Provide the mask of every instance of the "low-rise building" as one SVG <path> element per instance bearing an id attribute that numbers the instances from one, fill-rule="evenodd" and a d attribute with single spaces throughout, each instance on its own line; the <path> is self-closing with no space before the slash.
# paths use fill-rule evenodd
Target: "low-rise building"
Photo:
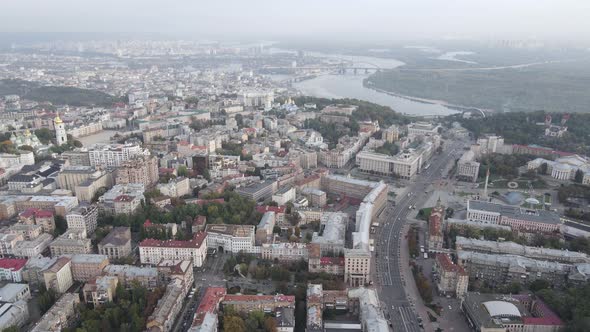
<path id="1" fill-rule="evenodd" d="M 287 295 L 231 295 L 227 294 L 222 301 L 222 306 L 232 306 L 236 311 L 247 312 L 258 310 L 265 312 L 274 312 L 277 308 L 286 307 L 294 308 L 295 304 L 295 297 Z"/>
<path id="2" fill-rule="evenodd" d="M 131 255 L 131 233 L 129 227 L 114 227 L 104 239 L 98 244 L 98 248 L 99 254 L 108 256 L 108 258 L 116 260 Z"/>

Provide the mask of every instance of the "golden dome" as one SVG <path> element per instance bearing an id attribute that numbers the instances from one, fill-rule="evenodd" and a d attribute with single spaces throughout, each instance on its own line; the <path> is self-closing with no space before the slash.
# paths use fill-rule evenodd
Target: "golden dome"
<path id="1" fill-rule="evenodd" d="M 31 133 L 29 129 L 27 128 L 26 127 L 24 134 L 26 136 L 31 136 Z"/>
<path id="2" fill-rule="evenodd" d="M 63 122 L 59 116 L 59 113 L 56 113 L 56 116 L 54 120 L 54 123 L 57 124 L 63 123 Z"/>

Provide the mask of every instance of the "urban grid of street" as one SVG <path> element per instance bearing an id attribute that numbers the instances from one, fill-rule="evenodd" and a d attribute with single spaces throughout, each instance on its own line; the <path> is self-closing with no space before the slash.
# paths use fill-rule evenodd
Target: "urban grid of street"
<path id="1" fill-rule="evenodd" d="M 409 255 L 406 241 L 402 241 L 408 229 L 407 216 L 412 207 L 420 206 L 428 199 L 429 195 L 425 190 L 435 181 L 441 179 L 461 152 L 464 143 L 459 141 L 448 141 L 448 144 L 440 155 L 436 155 L 432 158 L 430 167 L 419 174 L 415 181 L 411 182 L 406 189 L 407 194 L 400 198 L 394 206 L 388 205 L 381 216 L 382 229 L 378 232 L 379 237 L 375 240 L 377 253 L 375 257 L 377 278 L 377 287 L 381 287 L 380 296 L 386 317 L 395 331 L 421 331 L 420 322 L 423 322 L 425 331 L 432 330 L 425 309 L 419 315 L 416 310 L 416 305 L 424 307 L 416 289 L 409 265 Z"/>
<path id="2" fill-rule="evenodd" d="M 406 190 L 407 194 L 397 200 L 395 205 L 388 204 L 380 217 L 380 224 L 382 228 L 376 241 L 376 253 L 374 257 L 377 274 L 375 280 L 376 287 L 380 288 L 380 298 L 382 302 L 382 308 L 391 324 L 394 332 L 400 331 L 417 332 L 421 331 L 420 322 L 423 322 L 425 331 L 432 330 L 425 310 L 421 314 L 417 313 L 416 306 L 423 307 L 415 286 L 409 266 L 409 255 L 406 241 L 402 242 L 408 229 L 407 216 L 411 206 L 420 206 L 425 203 L 429 196 L 425 191 L 434 182 L 441 179 L 448 170 L 456 158 L 462 153 L 464 141 L 449 141 L 441 154 L 435 154 L 431 160 L 431 165 L 427 170 L 423 170 L 415 180 L 409 181 Z M 247 288 L 270 292 L 274 291 L 274 284 L 269 281 L 252 281 L 248 279 L 234 278 L 228 280 L 220 278 L 223 273 L 223 266 L 228 255 L 221 252 L 213 256 L 209 256 L 204 266 L 195 269 L 194 286 L 197 290 L 194 296 L 188 299 L 185 303 L 172 330 L 174 332 L 185 332 L 190 328 L 196 307 L 202 298 L 204 291 L 207 287 L 223 286 L 239 286 L 243 289 Z"/>

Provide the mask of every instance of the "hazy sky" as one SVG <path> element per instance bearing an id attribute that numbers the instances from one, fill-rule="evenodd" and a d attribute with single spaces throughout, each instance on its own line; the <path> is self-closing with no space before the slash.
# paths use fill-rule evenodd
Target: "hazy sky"
<path id="1" fill-rule="evenodd" d="M 309 38 L 367 39 L 388 41 L 401 39 L 440 38 L 446 37 L 507 39 L 576 40 L 590 41 L 590 0 L 331 0 L 88 0 L 0 0 L 0 32 L 147 32 L 180 33 L 198 38 L 209 37 L 244 38 L 279 38 L 286 37 Z"/>

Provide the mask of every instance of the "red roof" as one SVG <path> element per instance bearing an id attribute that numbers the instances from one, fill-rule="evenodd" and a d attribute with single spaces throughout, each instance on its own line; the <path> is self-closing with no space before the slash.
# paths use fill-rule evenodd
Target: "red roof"
<path id="1" fill-rule="evenodd" d="M 199 232 L 194 234 L 193 239 L 188 241 L 174 240 L 164 240 L 150 239 L 146 239 L 140 242 L 139 247 L 166 247 L 189 248 L 200 248 L 203 242 L 207 235 L 207 232 Z"/>
<path id="2" fill-rule="evenodd" d="M 270 212 L 281 213 L 285 213 L 286 207 L 284 206 L 273 206 L 265 205 L 263 206 L 257 206 L 256 208 L 257 212 L 263 213 Z"/>
<path id="3" fill-rule="evenodd" d="M 33 217 L 36 213 L 39 210 L 35 208 L 27 208 L 27 209 L 20 213 L 19 216 L 25 218 Z"/>
<path id="4" fill-rule="evenodd" d="M 199 304 L 195 313 L 195 317 L 192 326 L 200 326 L 202 323 L 206 314 L 215 312 L 217 309 L 219 304 L 223 299 L 226 294 L 226 289 L 223 287 L 208 287 L 203 298 Z"/>
<path id="5" fill-rule="evenodd" d="M 323 265 L 335 265 L 344 266 L 345 262 L 345 261 L 344 257 L 321 257 L 320 260 L 320 264 Z"/>
<path id="6" fill-rule="evenodd" d="M 193 225 L 204 225 L 206 222 L 206 216 L 205 216 L 200 215 L 196 217 L 193 222 Z"/>
<path id="7" fill-rule="evenodd" d="M 38 210 L 35 215 L 36 218 L 49 218 L 54 216 L 53 212 L 48 210 Z"/>
<path id="8" fill-rule="evenodd" d="M 196 204 L 201 206 L 205 204 L 214 203 L 218 203 L 222 204 L 226 202 L 224 200 L 223 198 L 220 198 L 216 199 L 198 199 L 196 200 Z"/>
<path id="9" fill-rule="evenodd" d="M 226 295 L 223 301 L 242 302 L 283 302 L 295 302 L 295 296 L 289 295 Z"/>
<path id="10" fill-rule="evenodd" d="M 117 202 L 130 202 L 134 199 L 131 196 L 127 195 L 120 195 L 116 197 L 114 201 Z"/>
<path id="11" fill-rule="evenodd" d="M 27 259 L 17 259 L 4 258 L 0 259 L 0 268 L 4 269 L 8 269 L 12 271 L 18 271 L 22 269 L 25 265 L 27 263 Z"/>
<path id="12" fill-rule="evenodd" d="M 188 146 L 190 143 L 188 141 L 182 140 L 178 142 L 178 145 L 184 146 Z"/>
<path id="13" fill-rule="evenodd" d="M 145 227 L 150 227 L 154 224 L 148 219 L 147 218 L 143 225 Z"/>
<path id="14" fill-rule="evenodd" d="M 444 271 L 455 272 L 462 274 L 466 274 L 466 272 L 463 267 L 453 263 L 450 258 L 447 254 L 437 254 L 436 256 L 436 260 L 439 265 Z"/>

